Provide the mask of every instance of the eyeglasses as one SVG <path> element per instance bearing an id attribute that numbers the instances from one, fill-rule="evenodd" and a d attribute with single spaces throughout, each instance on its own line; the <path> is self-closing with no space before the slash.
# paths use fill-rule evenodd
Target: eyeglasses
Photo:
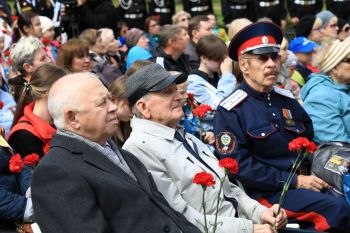
<path id="1" fill-rule="evenodd" d="M 338 27 L 338 24 L 337 23 L 333 23 L 333 24 L 328 25 L 329 27 L 334 28 Z"/>
<path id="2" fill-rule="evenodd" d="M 344 59 L 340 62 L 342 62 L 350 64 L 350 57 Z"/>
<path id="3" fill-rule="evenodd" d="M 180 21 L 182 21 L 182 22 L 190 20 L 190 18 L 188 17 L 184 18 L 181 18 Z"/>
<path id="4" fill-rule="evenodd" d="M 255 57 L 245 56 L 241 58 L 248 59 L 256 59 L 262 62 L 262 63 L 266 63 L 270 58 L 275 62 L 279 61 L 281 58 L 281 56 L 277 53 L 274 53 L 270 54 L 264 54 L 258 55 Z"/>

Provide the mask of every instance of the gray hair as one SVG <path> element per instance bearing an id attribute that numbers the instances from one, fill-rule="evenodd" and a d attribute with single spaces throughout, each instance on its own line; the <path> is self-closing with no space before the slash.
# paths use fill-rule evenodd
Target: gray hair
<path id="1" fill-rule="evenodd" d="M 132 106 L 132 111 L 133 115 L 134 115 L 138 118 L 142 119 L 144 118 L 142 114 L 138 109 L 136 105 L 139 100 Z M 149 100 L 149 94 L 151 93 L 147 93 L 147 94 L 140 98 L 140 100 L 144 101 L 144 102 L 148 100 Z"/>
<path id="2" fill-rule="evenodd" d="M 176 39 L 178 35 L 183 29 L 184 28 L 179 25 L 165 25 L 159 30 L 158 35 L 158 43 L 161 48 L 163 48 L 167 47 L 169 39 Z"/>
<path id="3" fill-rule="evenodd" d="M 37 38 L 35 38 L 30 36 L 28 37 L 22 37 L 15 45 L 13 49 L 12 47 L 11 54 L 11 58 L 13 63 L 13 67 L 17 70 L 23 74 L 24 74 L 25 70 L 24 71 L 23 65 L 26 63 L 32 65 L 34 60 L 34 53 L 39 49 L 43 47 L 43 45 L 41 41 Z"/>

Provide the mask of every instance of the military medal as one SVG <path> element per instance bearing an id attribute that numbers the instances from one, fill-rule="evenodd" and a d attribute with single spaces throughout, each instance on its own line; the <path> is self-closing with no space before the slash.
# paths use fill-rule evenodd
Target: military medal
<path id="1" fill-rule="evenodd" d="M 288 109 L 282 109 L 283 115 L 286 120 L 286 125 L 289 126 L 295 126 L 296 124 L 292 117 L 292 114 L 290 110 Z"/>

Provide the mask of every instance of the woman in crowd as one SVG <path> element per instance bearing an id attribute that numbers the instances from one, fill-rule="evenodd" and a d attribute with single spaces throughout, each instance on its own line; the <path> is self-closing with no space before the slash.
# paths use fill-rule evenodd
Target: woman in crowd
<path id="1" fill-rule="evenodd" d="M 126 96 L 125 81 L 125 76 L 123 76 L 112 82 L 110 86 L 109 90 L 112 96 L 112 99 L 113 103 L 117 106 L 117 115 L 119 122 L 119 126 L 117 131 L 115 135 L 112 137 L 115 143 L 120 147 L 122 147 L 125 141 L 127 140 L 131 133 L 130 120 L 132 117 L 131 107 L 130 106 Z"/>
<path id="2" fill-rule="evenodd" d="M 158 45 L 158 39 L 157 34 L 160 29 L 160 25 L 158 19 L 154 16 L 150 16 L 146 18 L 144 30 L 145 30 L 145 35 L 148 40 L 148 47 L 149 51 L 153 52 Z"/>
<path id="3" fill-rule="evenodd" d="M 102 32 L 95 29 L 86 29 L 80 34 L 79 39 L 87 41 L 89 43 L 90 51 L 90 56 L 93 62 L 92 72 L 96 74 L 104 84 L 105 86 L 109 87 L 112 82 L 121 74 L 117 66 L 113 65 L 106 54 L 107 54 L 107 50 L 105 45 L 102 40 L 101 34 Z"/>
<path id="4" fill-rule="evenodd" d="M 178 24 L 182 26 L 183 27 L 188 28 L 189 20 L 191 19 L 191 15 L 187 12 L 183 11 L 181 11 L 177 12 L 174 16 L 173 14 L 172 19 L 173 24 Z"/>
<path id="5" fill-rule="evenodd" d="M 321 20 L 322 24 L 320 28 L 321 36 L 322 37 L 321 42 L 327 42 L 328 40 L 332 40 L 337 39 L 338 34 L 337 33 L 339 29 L 338 24 L 338 18 L 331 12 L 327 10 L 326 10 L 318 13 L 318 14 L 315 16 Z"/>
<path id="6" fill-rule="evenodd" d="M 338 39 L 341 41 L 345 40 L 348 36 L 349 38 L 350 32 L 350 23 L 343 19 L 339 18 L 338 21 L 338 25 L 339 29 L 338 34 Z"/>
<path id="7" fill-rule="evenodd" d="M 209 105 L 215 110 L 221 100 L 229 95 L 236 87 L 236 79 L 232 72 L 232 62 L 227 56 L 227 47 L 223 41 L 214 35 L 205 36 L 200 39 L 196 47 L 196 51 L 200 59 L 200 65 L 198 70 L 193 71 L 188 77 L 189 84 L 188 91 L 193 94 L 196 101 L 200 103 Z M 222 75 L 218 75 L 220 71 Z"/>
<path id="8" fill-rule="evenodd" d="M 129 50 L 127 54 L 126 67 L 127 71 L 133 62 L 140 60 L 149 60 L 153 57 L 151 53 L 149 52 L 148 47 L 148 40 L 142 30 L 136 28 L 132 28 L 127 32 L 126 37 L 126 44 Z"/>
<path id="9" fill-rule="evenodd" d="M 86 41 L 78 39 L 72 39 L 63 44 L 61 48 L 61 49 L 58 54 L 56 62 L 56 64 L 65 69 L 71 72 L 90 72 L 92 69 L 92 64 L 91 59 L 89 55 L 89 45 Z"/>
<path id="10" fill-rule="evenodd" d="M 349 38 L 341 42 L 338 40 L 320 47 L 318 55 L 316 59 L 315 65 L 319 67 L 322 73 L 318 74 L 311 74 L 309 80 L 304 86 L 301 91 L 301 96 L 304 102 L 304 107 L 312 120 L 314 129 L 314 140 L 319 143 L 330 141 L 340 141 L 350 143 L 350 99 L 349 95 L 350 91 L 350 40 Z"/>
<path id="11" fill-rule="evenodd" d="M 8 139 L 10 144 L 16 152 L 18 152 L 23 157 L 30 154 L 35 153 L 41 157 L 48 152 L 52 135 L 54 134 L 56 130 L 52 125 L 52 119 L 48 111 L 48 92 L 55 81 L 67 74 L 65 70 L 55 65 L 49 64 L 45 64 L 37 69 L 33 74 L 32 79 L 26 84 L 19 101 L 14 118 L 12 128 Z M 18 83 L 19 85 L 23 85 L 22 83 Z"/>
<path id="12" fill-rule="evenodd" d="M 42 30 L 40 21 L 39 16 L 35 13 L 29 11 L 27 12 L 23 12 L 18 16 L 17 27 L 14 32 L 14 42 L 17 42 L 20 38 L 24 36 L 25 37 L 32 36 L 37 38 L 40 39 L 42 34 Z"/>
<path id="13" fill-rule="evenodd" d="M 50 58 L 47 55 L 40 40 L 36 38 L 29 36 L 31 37 L 24 37 L 19 41 L 15 45 L 13 49 L 12 47 L 11 53 L 12 65 L 15 70 L 21 74 L 14 78 L 8 80 L 9 85 L 13 87 L 11 91 L 17 103 L 19 99 L 19 95 L 23 92 L 24 86 L 29 82 L 34 71 L 40 66 L 47 63 L 51 62 Z M 18 85 L 18 83 L 22 83 L 24 85 Z M 15 83 L 17 85 L 11 85 Z"/>

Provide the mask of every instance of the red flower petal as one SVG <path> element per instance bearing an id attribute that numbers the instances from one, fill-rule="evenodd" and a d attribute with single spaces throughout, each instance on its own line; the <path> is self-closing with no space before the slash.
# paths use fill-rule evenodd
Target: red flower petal
<path id="1" fill-rule="evenodd" d="M 21 154 L 17 154 L 13 156 L 12 156 L 9 162 L 9 170 L 12 172 L 16 173 L 20 173 L 22 171 L 24 164 L 20 155 Z"/>
<path id="2" fill-rule="evenodd" d="M 237 174 L 238 172 L 238 164 L 237 160 L 230 158 L 224 158 L 219 161 L 219 166 L 224 168 L 228 170 L 230 174 Z"/>
<path id="3" fill-rule="evenodd" d="M 210 174 L 205 172 L 199 172 L 201 173 L 197 173 L 193 179 L 193 183 L 208 187 L 214 185 L 215 183 L 214 177 Z"/>
<path id="4" fill-rule="evenodd" d="M 35 153 L 31 153 L 33 154 L 30 154 L 24 157 L 24 164 L 28 165 L 35 166 L 38 164 L 39 160 L 39 155 Z"/>

